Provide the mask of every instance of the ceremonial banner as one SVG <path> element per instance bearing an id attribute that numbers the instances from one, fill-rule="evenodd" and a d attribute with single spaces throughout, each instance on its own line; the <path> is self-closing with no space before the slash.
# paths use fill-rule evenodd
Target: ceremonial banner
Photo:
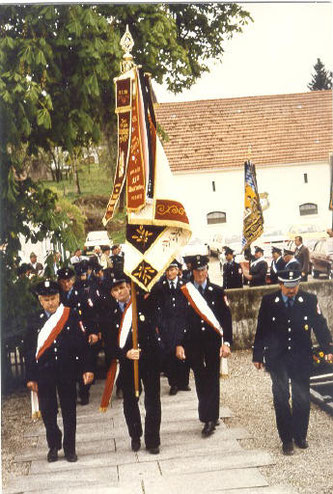
<path id="1" fill-rule="evenodd" d="M 244 163 L 245 171 L 245 206 L 243 224 L 243 229 L 242 246 L 243 250 L 251 245 L 252 242 L 262 235 L 264 222 L 262 209 L 261 207 L 257 183 L 256 176 L 255 165 L 251 163 L 251 160 Z"/>

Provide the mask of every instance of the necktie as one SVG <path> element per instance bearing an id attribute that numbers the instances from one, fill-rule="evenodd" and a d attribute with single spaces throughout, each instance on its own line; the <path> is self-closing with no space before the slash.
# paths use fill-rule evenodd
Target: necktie
<path id="1" fill-rule="evenodd" d="M 170 287 L 172 292 L 176 290 L 175 289 L 174 281 L 171 281 L 170 283 Z"/>
<path id="2" fill-rule="evenodd" d="M 198 288 L 201 295 L 203 295 L 204 291 L 203 287 L 201 286 L 203 285 L 199 285 L 199 288 Z"/>

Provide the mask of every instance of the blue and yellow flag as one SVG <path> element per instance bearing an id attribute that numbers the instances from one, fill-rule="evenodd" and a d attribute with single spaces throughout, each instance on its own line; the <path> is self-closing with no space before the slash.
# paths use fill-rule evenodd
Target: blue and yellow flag
<path id="1" fill-rule="evenodd" d="M 242 250 L 248 248 L 251 244 L 254 241 L 262 235 L 264 222 L 263 214 L 259 196 L 257 181 L 256 176 L 255 166 L 250 160 L 244 163 L 245 179 L 245 195 L 243 227 Z"/>

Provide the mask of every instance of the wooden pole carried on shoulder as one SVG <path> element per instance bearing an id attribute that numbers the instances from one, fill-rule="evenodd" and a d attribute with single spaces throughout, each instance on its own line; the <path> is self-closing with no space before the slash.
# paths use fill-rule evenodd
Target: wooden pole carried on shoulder
<path id="1" fill-rule="evenodd" d="M 131 289 L 132 311 L 132 329 L 133 349 L 138 349 L 138 324 L 137 309 L 136 286 L 133 280 L 131 280 Z M 138 399 L 139 395 L 139 360 L 134 360 L 134 385 L 135 395 Z"/>

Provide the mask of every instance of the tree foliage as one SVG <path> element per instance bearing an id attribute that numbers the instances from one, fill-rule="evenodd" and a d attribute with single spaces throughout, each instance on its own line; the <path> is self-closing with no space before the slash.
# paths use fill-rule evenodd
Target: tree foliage
<path id="1" fill-rule="evenodd" d="M 122 54 L 120 40 L 128 23 L 135 42 L 133 53 L 136 63 L 143 66 L 158 83 L 165 81 L 172 91 L 177 92 L 190 87 L 207 69 L 206 61 L 210 58 L 221 58 L 223 54 L 223 42 L 240 31 L 251 18 L 238 4 L 152 4 L 109 4 L 89 5 L 71 4 L 49 5 L 0 5 L 0 136 L 2 223 L 0 244 L 2 248 L 4 265 L 12 272 L 20 245 L 19 233 L 24 234 L 27 239 L 40 240 L 49 232 L 56 241 L 71 243 L 68 233 L 73 226 L 62 208 L 57 208 L 57 195 L 31 180 L 27 175 L 27 160 L 41 149 L 48 153 L 59 147 L 75 160 L 81 149 L 98 143 L 104 134 L 109 142 L 116 139 L 116 121 L 114 113 L 114 89 L 113 78 L 118 75 Z"/>
<path id="2" fill-rule="evenodd" d="M 312 81 L 306 86 L 312 91 L 332 89 L 332 72 L 329 72 L 318 57 L 317 62 L 314 66 L 315 73 L 312 76 Z"/>

